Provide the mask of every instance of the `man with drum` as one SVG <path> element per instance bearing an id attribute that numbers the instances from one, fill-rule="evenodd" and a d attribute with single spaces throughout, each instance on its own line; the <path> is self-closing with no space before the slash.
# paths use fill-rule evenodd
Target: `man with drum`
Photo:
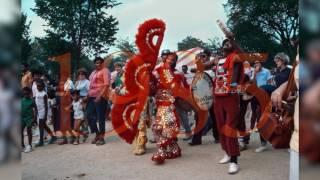
<path id="1" fill-rule="evenodd" d="M 215 143 L 218 143 L 219 141 L 219 134 L 218 130 L 215 116 L 214 111 L 213 104 L 211 108 L 209 108 L 209 117 L 205 127 L 201 130 L 195 133 L 193 136 L 192 141 L 188 144 L 191 146 L 201 145 L 202 143 L 202 135 L 204 132 L 208 132 L 211 128 L 212 129 L 214 140 L 215 138 Z M 203 63 L 208 63 L 210 60 L 211 54 L 210 50 L 206 49 L 205 49 L 198 53 L 195 60 L 200 61 Z M 194 70 L 191 71 L 194 72 Z"/>
<path id="2" fill-rule="evenodd" d="M 214 84 L 214 112 L 216 116 L 217 124 L 220 135 L 220 142 L 223 149 L 225 153 L 224 157 L 219 161 L 220 164 L 224 164 L 229 163 L 228 174 L 234 174 L 239 171 L 238 158 L 240 154 L 238 139 L 238 135 L 237 126 L 239 122 L 240 102 L 239 93 L 238 95 L 237 86 L 241 83 L 244 76 L 243 67 L 243 62 L 237 53 L 236 49 L 231 40 L 227 39 L 222 42 L 223 53 L 226 58 L 224 63 L 221 67 L 216 67 L 216 76 Z M 205 68 L 208 69 L 218 65 L 220 57 L 216 57 L 215 59 L 209 62 L 205 63 Z"/>

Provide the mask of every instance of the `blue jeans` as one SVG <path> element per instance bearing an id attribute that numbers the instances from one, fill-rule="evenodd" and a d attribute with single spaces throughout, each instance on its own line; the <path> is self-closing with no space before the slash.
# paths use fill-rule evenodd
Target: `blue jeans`
<path id="1" fill-rule="evenodd" d="M 87 117 L 90 128 L 92 133 L 96 133 L 98 135 L 103 135 L 105 132 L 105 124 L 107 105 L 108 105 L 106 100 L 103 97 L 99 102 L 95 102 L 95 97 L 89 97 L 88 103 L 87 106 Z M 97 122 L 99 123 L 99 127 L 98 129 Z"/>

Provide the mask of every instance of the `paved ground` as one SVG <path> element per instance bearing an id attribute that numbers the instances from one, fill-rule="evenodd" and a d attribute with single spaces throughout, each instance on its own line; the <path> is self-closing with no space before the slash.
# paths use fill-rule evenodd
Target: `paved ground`
<path id="1" fill-rule="evenodd" d="M 71 145 L 66 145 L 62 146 L 56 145 L 50 145 L 40 148 L 35 149 L 32 153 L 22 155 L 22 179 L 27 180 L 74 180 L 78 179 L 107 180 L 156 180 L 160 179 L 173 180 L 225 180 L 229 179 L 236 180 L 288 180 L 289 154 L 287 150 L 271 150 L 258 154 L 253 151 L 258 145 L 258 135 L 253 133 L 253 141 L 249 150 L 243 152 L 239 160 L 241 171 L 235 175 L 227 175 L 227 165 L 220 165 L 217 163 L 223 155 L 219 144 L 213 144 L 212 137 L 208 135 L 203 138 L 203 145 L 195 147 L 188 146 L 187 142 L 180 140 L 179 143 L 182 147 L 183 155 L 181 158 L 174 160 L 167 160 L 164 165 L 154 165 L 150 159 L 152 154 L 155 150 L 155 144 L 148 144 L 148 153 L 142 156 L 134 156 L 131 152 L 131 146 L 127 144 L 116 136 L 107 137 L 107 144 L 99 147 L 88 143 L 77 146 Z"/>

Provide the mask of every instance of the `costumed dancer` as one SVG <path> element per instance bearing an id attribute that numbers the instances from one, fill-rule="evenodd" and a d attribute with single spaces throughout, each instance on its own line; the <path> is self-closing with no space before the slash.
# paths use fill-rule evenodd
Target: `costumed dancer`
<path id="1" fill-rule="evenodd" d="M 240 156 L 239 145 L 237 135 L 236 125 L 239 123 L 240 101 L 239 95 L 237 91 L 237 87 L 241 82 L 244 74 L 241 60 L 237 54 L 235 49 L 230 40 L 226 39 L 223 43 L 223 50 L 226 56 L 226 60 L 223 66 L 223 71 L 219 72 L 223 74 L 218 75 L 214 92 L 215 100 L 214 105 L 215 109 L 214 109 L 217 120 L 217 123 L 220 134 L 220 140 L 222 148 L 225 152 L 224 157 L 218 162 L 221 164 L 229 163 L 229 168 L 228 173 L 233 174 L 238 172 L 239 168 L 237 160 L 238 156 Z"/>
<path id="2" fill-rule="evenodd" d="M 155 68 L 158 57 L 160 47 L 164 36 L 165 24 L 162 20 L 152 19 L 143 23 L 139 28 L 136 37 L 136 43 L 139 50 L 139 53 L 130 59 L 125 66 L 124 73 L 124 81 L 123 85 L 126 91 L 123 95 L 119 95 L 115 94 L 112 99 L 113 103 L 112 112 L 111 110 L 113 128 L 118 134 L 122 138 L 127 142 L 132 144 L 136 137 L 137 146 L 145 148 L 146 139 L 145 136 L 145 128 L 139 128 L 139 125 L 143 125 L 145 115 L 147 107 L 148 97 L 155 91 L 156 103 L 158 108 L 155 122 L 152 128 L 155 133 L 159 136 L 158 145 L 158 151 L 152 156 L 152 160 L 158 163 L 163 163 L 166 159 L 181 156 L 181 151 L 177 143 L 177 135 L 179 131 L 179 126 L 174 104 L 175 98 L 179 97 L 193 105 L 201 122 L 207 118 L 207 112 L 199 109 L 193 100 L 190 90 L 182 86 L 177 75 L 175 76 L 171 67 L 177 62 L 177 55 L 173 54 L 168 57 L 160 67 L 156 69 L 156 77 L 152 76 L 152 72 Z M 157 37 L 156 42 L 152 40 Z"/>
<path id="3" fill-rule="evenodd" d="M 113 105 L 111 113 L 113 126 L 118 135 L 128 143 L 133 144 L 133 152 L 137 155 L 141 155 L 145 153 L 146 147 L 145 145 L 147 141 L 146 132 L 147 122 L 149 118 L 148 105 L 148 97 L 150 96 L 151 88 L 150 83 L 151 73 L 156 64 L 161 43 L 163 39 L 165 28 L 165 24 L 160 20 L 152 19 L 143 23 L 139 28 L 136 37 L 136 43 L 139 53 L 128 60 L 124 68 L 123 81 L 123 86 L 119 93 L 115 94 L 112 99 Z M 154 37 L 158 37 L 156 44 L 152 41 Z"/>
<path id="4" fill-rule="evenodd" d="M 148 140 L 147 136 L 147 132 L 148 122 L 150 122 L 150 117 L 148 111 L 148 102 L 147 102 L 144 107 L 143 111 L 140 116 L 138 127 L 138 131 L 137 134 L 134 139 L 133 144 L 133 153 L 136 155 L 141 155 L 145 154 L 146 150 L 146 144 Z"/>
<path id="5" fill-rule="evenodd" d="M 181 83 L 181 76 L 174 74 L 175 67 L 178 57 L 175 53 L 170 53 L 163 63 L 160 67 L 156 69 L 157 87 L 156 95 L 155 95 L 157 107 L 156 120 L 152 127 L 153 132 L 159 137 L 157 144 L 157 152 L 152 156 L 152 160 L 158 163 L 163 163 L 167 159 L 171 159 L 176 158 L 181 156 L 181 149 L 177 142 L 177 137 L 180 128 L 178 115 L 177 114 L 175 104 L 174 106 L 175 98 L 172 86 L 176 83 Z"/>
<path id="6" fill-rule="evenodd" d="M 239 132 L 237 128 L 240 120 L 239 118 L 240 108 L 240 98 L 238 92 L 238 86 L 240 86 L 244 76 L 243 65 L 243 61 L 237 53 L 237 49 L 232 42 L 232 40 L 226 39 L 222 43 L 224 54 L 226 60 L 222 66 L 218 66 L 220 61 L 221 57 L 216 57 L 214 60 L 204 64 L 206 69 L 212 67 L 214 64 L 216 67 L 216 78 L 214 84 L 214 110 L 216 117 L 217 122 L 218 130 L 220 134 L 220 143 L 222 148 L 225 153 L 224 157 L 219 161 L 220 164 L 224 164 L 229 163 L 229 167 L 228 174 L 236 174 L 239 170 L 239 166 L 237 160 L 240 155 L 239 145 L 238 140 L 238 134 Z"/>

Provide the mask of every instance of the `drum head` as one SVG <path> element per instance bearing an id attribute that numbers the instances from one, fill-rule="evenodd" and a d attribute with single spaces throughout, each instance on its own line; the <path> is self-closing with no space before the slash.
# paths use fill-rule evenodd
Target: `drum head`
<path id="1" fill-rule="evenodd" d="M 202 73 L 196 73 L 196 75 L 195 75 L 191 85 L 191 90 L 192 96 L 197 105 L 200 109 L 205 111 L 210 109 L 209 108 L 212 106 L 213 100 L 213 85 L 211 77 L 206 73 L 204 72 Z"/>

